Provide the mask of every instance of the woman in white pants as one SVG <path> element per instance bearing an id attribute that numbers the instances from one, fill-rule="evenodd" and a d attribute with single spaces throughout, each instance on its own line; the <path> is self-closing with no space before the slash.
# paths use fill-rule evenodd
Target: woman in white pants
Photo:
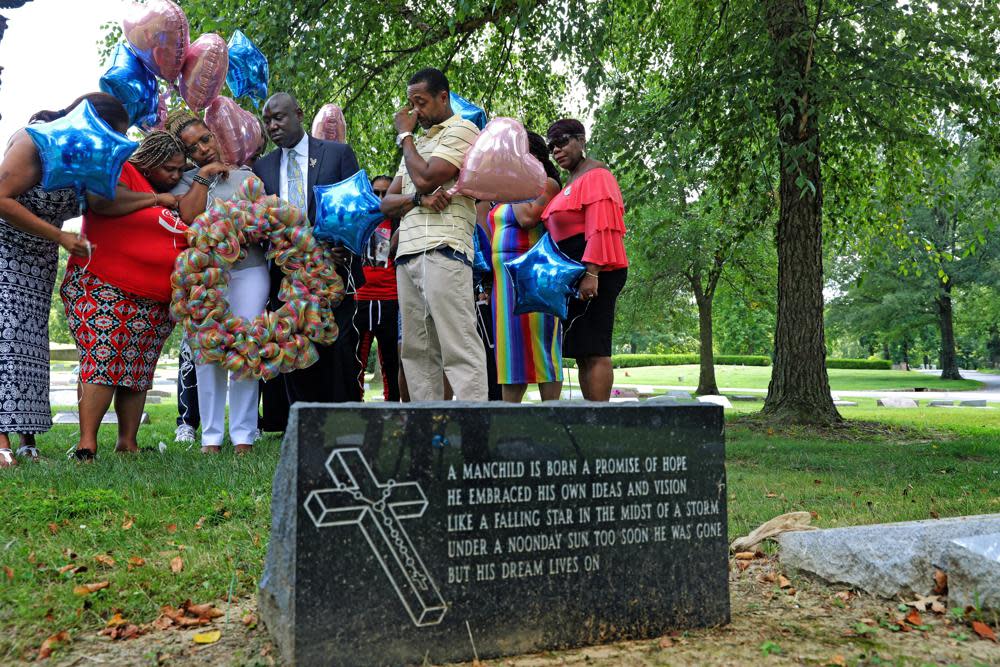
<path id="1" fill-rule="evenodd" d="M 195 116 L 186 112 L 178 112 L 167 117 L 167 129 L 182 142 L 189 158 L 198 166 L 186 172 L 173 193 L 181 198 L 179 206 L 182 219 L 189 224 L 206 209 L 208 202 L 215 199 L 231 200 L 240 186 L 246 179 L 254 177 L 250 168 L 224 164 L 215 137 L 205 124 Z M 213 364 L 197 364 L 196 368 L 199 410 L 202 424 L 202 453 L 220 453 L 225 434 L 225 412 L 228 392 L 230 416 L 229 433 L 236 452 L 240 454 L 250 451 L 257 435 L 259 384 L 255 379 L 233 380 L 223 367 Z M 231 267 L 226 298 L 233 314 L 251 320 L 264 312 L 269 292 L 270 280 L 263 249 L 254 245 L 247 248 L 247 256 Z"/>

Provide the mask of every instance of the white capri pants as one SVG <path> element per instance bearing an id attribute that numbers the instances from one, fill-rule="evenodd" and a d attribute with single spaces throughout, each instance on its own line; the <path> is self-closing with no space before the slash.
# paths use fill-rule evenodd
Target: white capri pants
<path id="1" fill-rule="evenodd" d="M 225 411 L 228 391 L 230 414 L 230 438 L 233 445 L 253 444 L 257 433 L 258 417 L 259 383 L 256 379 L 235 380 L 230 378 L 228 372 L 219 365 L 196 365 L 198 389 L 198 400 L 202 424 L 202 446 L 221 446 L 224 440 L 225 428 Z M 237 316 L 252 319 L 264 312 L 269 293 L 270 279 L 266 263 L 245 268 L 232 270 L 226 295 L 231 311 Z"/>

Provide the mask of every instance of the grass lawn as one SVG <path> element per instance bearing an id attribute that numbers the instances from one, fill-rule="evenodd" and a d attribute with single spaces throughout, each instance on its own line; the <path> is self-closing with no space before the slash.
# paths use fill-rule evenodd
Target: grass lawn
<path id="1" fill-rule="evenodd" d="M 271 479 L 280 445 L 276 437 L 266 437 L 251 456 L 236 458 L 229 452 L 210 458 L 172 442 L 174 407 L 167 404 L 148 406 L 153 422 L 139 433 L 144 447 L 166 441 L 169 451 L 124 457 L 112 453 L 114 431 L 104 427 L 98 462 L 87 466 L 68 461 L 62 455 L 75 440 L 76 426 L 58 426 L 38 440 L 46 461 L 0 472 L 4 514 L 0 530 L 0 664 L 34 657 L 44 638 L 66 629 L 72 637 L 95 635 L 116 612 L 136 624 L 154 621 L 163 605 L 210 602 L 254 593 L 268 542 Z M 892 412 L 862 406 L 842 411 L 848 419 L 881 420 L 921 430 L 862 437 L 849 427 L 834 440 L 809 432 L 772 433 L 737 420 L 727 428 L 731 537 L 744 534 L 768 518 L 792 510 L 813 510 L 821 527 L 1000 511 L 998 449 L 1000 438 L 1000 411 L 922 409 Z M 109 581 L 109 587 L 86 596 L 75 595 L 74 586 Z M 171 571 L 177 557 L 184 566 L 179 572 Z"/>
<path id="2" fill-rule="evenodd" d="M 832 390 L 911 390 L 916 387 L 924 387 L 929 389 L 958 391 L 979 389 L 983 384 L 972 380 L 942 380 L 936 375 L 921 373 L 913 371 L 828 369 Z M 675 366 L 642 367 L 615 370 L 615 379 L 617 384 L 659 385 L 697 387 L 700 368 L 696 364 Z M 716 366 L 716 379 L 719 387 L 756 389 L 767 389 L 772 367 L 726 366 Z M 576 369 L 570 372 L 576 384 Z"/>

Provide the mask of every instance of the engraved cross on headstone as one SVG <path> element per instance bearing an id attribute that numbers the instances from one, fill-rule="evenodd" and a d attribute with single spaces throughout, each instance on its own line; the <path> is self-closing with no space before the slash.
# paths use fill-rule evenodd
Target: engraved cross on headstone
<path id="1" fill-rule="evenodd" d="M 448 608 L 402 524 L 402 520 L 421 517 L 429 504 L 418 482 L 397 483 L 391 478 L 385 483 L 379 482 L 359 448 L 335 449 L 325 464 L 334 483 L 334 488 L 311 491 L 303 505 L 316 527 L 358 525 L 416 627 L 440 624 Z"/>

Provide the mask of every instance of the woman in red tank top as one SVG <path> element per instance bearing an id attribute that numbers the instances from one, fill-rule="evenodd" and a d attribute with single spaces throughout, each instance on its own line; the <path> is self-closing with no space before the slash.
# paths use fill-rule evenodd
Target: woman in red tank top
<path id="1" fill-rule="evenodd" d="M 113 400 L 118 419 L 117 452 L 138 452 L 137 434 L 147 391 L 152 386 L 153 376 L 162 347 L 174 326 L 169 314 L 171 272 L 177 255 L 187 247 L 185 227 L 175 211 L 177 204 L 175 197 L 166 193 L 179 182 L 185 161 L 181 147 L 172 136 L 164 132 L 150 132 L 123 169 L 114 201 L 92 197 L 83 224 L 83 234 L 91 243 L 90 257 L 71 257 L 60 291 L 69 324 L 80 354 L 80 439 L 74 454 L 79 460 L 91 460 L 96 453 L 98 428 Z"/>

